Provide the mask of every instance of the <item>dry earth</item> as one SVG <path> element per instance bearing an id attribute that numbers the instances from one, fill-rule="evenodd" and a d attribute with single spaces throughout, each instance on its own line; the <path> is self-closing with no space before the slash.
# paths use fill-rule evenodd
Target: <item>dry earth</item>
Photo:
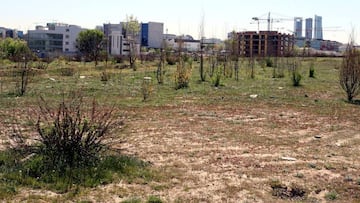
<path id="1" fill-rule="evenodd" d="M 146 184 L 134 182 L 130 183 L 124 181 L 92 189 L 87 189 L 76 199 L 100 202 L 119 202 L 134 197 L 139 197 L 144 200 L 150 195 L 156 195 L 166 202 L 284 202 L 293 201 L 316 202 L 326 202 L 325 195 L 330 192 L 336 192 L 337 196 L 335 201 L 344 202 L 360 202 L 360 158 L 360 132 L 357 118 L 344 116 L 350 113 L 357 115 L 356 109 L 329 113 L 329 116 L 321 116 L 306 108 L 298 108 L 283 106 L 272 106 L 255 102 L 250 106 L 220 104 L 214 105 L 200 105 L 188 100 L 179 105 L 169 105 L 160 107 L 140 108 L 133 108 L 128 110 L 127 128 L 124 133 L 127 134 L 125 143 L 118 144 L 114 147 L 121 149 L 123 153 L 135 155 L 142 159 L 150 162 L 159 172 L 160 179 Z M 25 190 L 17 196 L 15 200 L 26 201 L 26 194 L 34 194 L 52 196 L 58 196 L 54 194 Z M 276 181 L 287 187 L 286 192 L 275 197 L 271 184 Z M 305 195 L 286 196 L 291 189 L 297 189 L 305 191 Z"/>

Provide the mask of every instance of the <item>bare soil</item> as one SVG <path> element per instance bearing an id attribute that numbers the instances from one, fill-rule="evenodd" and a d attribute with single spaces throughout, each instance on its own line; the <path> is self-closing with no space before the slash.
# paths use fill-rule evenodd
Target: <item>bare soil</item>
<path id="1" fill-rule="evenodd" d="M 102 202 L 120 202 L 136 196 L 145 200 L 150 195 L 159 196 L 164 202 L 286 202 L 293 201 L 316 202 L 327 202 L 325 195 L 332 191 L 337 194 L 335 202 L 360 202 L 360 131 L 357 106 L 324 115 L 305 107 L 275 106 L 256 102 L 250 106 L 223 103 L 207 105 L 196 104 L 190 100 L 177 105 L 168 105 L 160 107 L 132 108 L 127 110 L 128 119 L 125 131 L 125 143 L 114 143 L 114 147 L 126 154 L 134 155 L 150 163 L 159 173 L 159 180 L 147 183 L 123 181 L 91 189 L 86 189 L 75 199 Z M 288 192 L 296 189 L 305 192 L 303 196 L 284 196 L 275 194 L 271 185 L 275 181 L 281 183 Z M 35 194 L 26 190 L 17 196 L 16 200 L 24 200 L 24 195 Z M 57 194 L 42 193 L 45 195 L 56 196 Z"/>

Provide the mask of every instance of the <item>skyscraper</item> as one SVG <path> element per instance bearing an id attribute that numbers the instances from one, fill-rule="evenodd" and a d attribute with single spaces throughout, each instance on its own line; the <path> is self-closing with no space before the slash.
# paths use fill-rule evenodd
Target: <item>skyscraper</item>
<path id="1" fill-rule="evenodd" d="M 303 19 L 300 17 L 295 17 L 294 20 L 294 32 L 295 38 L 301 38 L 302 36 L 302 23 Z"/>
<path id="2" fill-rule="evenodd" d="M 313 25 L 313 19 L 311 18 L 306 18 L 305 23 L 305 38 L 308 39 L 312 39 Z"/>
<path id="3" fill-rule="evenodd" d="M 323 35 L 322 22 L 322 17 L 320 16 L 315 15 L 314 24 L 314 39 L 323 39 Z"/>

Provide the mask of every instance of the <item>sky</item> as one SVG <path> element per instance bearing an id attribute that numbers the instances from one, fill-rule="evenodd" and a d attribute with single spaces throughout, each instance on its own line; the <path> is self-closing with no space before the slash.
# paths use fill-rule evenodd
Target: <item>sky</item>
<path id="1" fill-rule="evenodd" d="M 178 1 L 170 0 L 86 0 L 28 0 L 10 1 L 0 0 L 0 27 L 6 27 L 25 31 L 35 29 L 35 25 L 44 25 L 48 22 L 55 22 L 71 24 L 91 29 L 104 23 L 118 23 L 125 20 L 127 15 L 133 15 L 141 22 L 164 22 L 164 33 L 173 34 L 190 34 L 196 39 L 200 38 L 200 28 L 203 21 L 205 38 L 216 38 L 225 39 L 229 31 L 257 31 L 259 26 L 260 30 L 267 30 L 267 20 L 253 21 L 252 18 L 266 19 L 269 12 L 273 20 L 272 29 L 285 33 L 292 33 L 294 29 L 293 17 L 313 18 L 317 15 L 322 16 L 323 31 L 324 39 L 339 41 L 345 43 L 349 41 L 349 36 L 353 33 L 355 43 L 360 44 L 360 0 L 354 0 L 258 0 L 254 1 L 250 0 L 182 0 Z"/>

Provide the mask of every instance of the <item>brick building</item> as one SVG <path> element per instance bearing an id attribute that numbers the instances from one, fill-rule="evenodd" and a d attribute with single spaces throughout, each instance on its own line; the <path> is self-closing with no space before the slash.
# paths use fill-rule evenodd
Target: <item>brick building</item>
<path id="1" fill-rule="evenodd" d="M 240 56 L 251 57 L 262 56 L 260 57 L 271 56 L 288 56 L 293 53 L 294 45 L 294 35 L 287 34 L 283 34 L 276 31 L 270 31 L 250 32 L 241 32 L 237 33 L 237 52 Z"/>

